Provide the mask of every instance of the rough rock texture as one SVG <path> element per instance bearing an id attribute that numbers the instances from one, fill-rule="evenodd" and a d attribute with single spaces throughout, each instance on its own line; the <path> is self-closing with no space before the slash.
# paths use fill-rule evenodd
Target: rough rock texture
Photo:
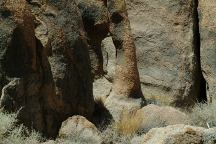
<path id="1" fill-rule="evenodd" d="M 162 107 L 155 105 L 151 104 L 151 105 L 146 106 L 136 112 L 136 115 L 142 115 L 143 118 L 142 123 L 140 129 L 142 129 L 146 132 L 152 128 L 157 127 L 162 127 L 170 125 L 181 124 L 190 124 L 189 117 L 184 113 L 172 107 L 166 106 L 160 106 Z"/>
<path id="2" fill-rule="evenodd" d="M 66 143 L 67 139 L 69 142 L 71 138 L 71 143 L 76 141 L 82 143 L 80 142 L 87 144 L 100 144 L 102 143 L 102 139 L 100 136 L 99 132 L 95 126 L 95 125 L 90 122 L 85 118 L 81 116 L 74 116 L 67 119 L 67 120 L 63 122 L 59 132 L 59 134 L 58 138 L 63 140 L 63 144 L 64 142 Z M 78 140 L 75 140 L 76 139 Z"/>
<path id="3" fill-rule="evenodd" d="M 45 22 L 47 25 L 52 48 L 52 54 L 49 58 L 49 60 L 56 88 L 56 96 L 53 105 L 61 115 L 62 119 L 66 119 L 67 117 L 72 115 L 79 114 L 90 118 L 93 111 L 94 103 L 92 93 L 92 82 L 90 68 L 90 59 L 88 53 L 88 49 L 81 16 L 75 2 L 73 1 L 61 1 L 60 3 L 50 0 L 50 2 L 43 7 L 44 11 L 41 15 L 41 20 Z M 47 14 L 53 13 L 54 10 L 57 15 L 55 16 Z"/>
<path id="4" fill-rule="evenodd" d="M 108 36 L 108 31 L 112 38 L 116 51 L 116 58 L 111 61 L 116 63 L 115 74 L 113 81 L 112 91 L 110 93 L 107 99 L 106 98 L 105 106 L 110 112 L 114 117 L 118 116 L 125 107 L 130 109 L 134 107 L 139 108 L 144 104 L 144 98 L 142 93 L 139 79 L 139 75 L 137 67 L 136 56 L 136 52 L 135 47 L 130 28 L 125 1 L 123 0 L 111 0 L 107 1 L 89 0 L 77 0 L 78 6 L 80 9 L 89 40 L 88 42 L 91 48 L 90 53 L 93 71 L 94 75 L 104 76 L 105 73 L 103 65 L 104 65 L 104 58 L 101 44 L 103 39 Z M 109 77 L 109 72 L 107 79 L 112 82 L 112 76 Z M 110 72 L 113 70 L 108 70 L 106 71 Z M 113 68 L 112 66 L 108 68 Z M 108 87 L 104 87 L 105 89 Z"/>
<path id="5" fill-rule="evenodd" d="M 8 0 L 4 0 L 0 6 L 0 49 L 1 53 L 0 60 L 0 64 L 2 84 L 2 92 L 0 104 L 6 110 L 14 112 L 18 110 L 18 119 L 26 125 L 34 128 L 46 134 L 54 135 L 57 131 L 53 125 L 55 123 L 57 115 L 56 113 L 52 113 L 52 110 L 48 102 L 49 100 L 48 96 L 52 96 L 54 89 L 52 76 L 49 63 L 48 62 L 45 51 L 40 42 L 35 36 L 34 30 L 35 26 L 34 22 L 35 18 L 31 13 L 29 9 L 25 0 L 14 1 Z"/>
<path id="6" fill-rule="evenodd" d="M 168 0 L 164 1 L 160 0 L 127 0 L 129 17 L 131 22 L 132 31 L 134 35 L 135 41 L 137 48 L 137 52 L 138 66 L 140 74 L 140 77 L 146 99 L 154 99 L 160 103 L 173 104 L 181 107 L 190 105 L 200 99 L 201 91 L 206 88 L 202 84 L 202 76 L 200 71 L 199 56 L 196 55 L 198 52 L 199 47 L 198 42 L 198 32 L 196 10 L 196 1 L 192 0 Z"/>
<path id="7" fill-rule="evenodd" d="M 104 59 L 104 65 L 105 75 L 106 73 L 105 77 L 111 82 L 113 82 L 116 70 L 116 49 L 114 44 L 113 43 L 112 37 L 109 37 L 105 38 L 102 42 L 102 48 Z"/>
<path id="8" fill-rule="evenodd" d="M 94 79 L 93 88 L 93 93 L 94 97 L 96 100 L 101 99 L 105 100 L 110 94 L 112 90 L 112 84 L 114 79 L 116 67 L 116 49 L 113 43 L 112 38 L 113 37 L 106 37 L 102 42 L 101 49 L 102 47 L 103 57 L 103 65 L 104 75 L 101 77 L 97 77 L 99 78 Z"/>
<path id="9" fill-rule="evenodd" d="M 77 114 L 83 115 L 90 118 L 93 112 L 94 104 L 92 93 L 92 84 L 90 68 L 90 57 L 89 59 L 87 44 L 83 29 L 83 25 L 80 13 L 74 1 L 62 1 L 57 3 L 51 0 L 46 2 L 42 0 L 31 1 L 21 0 L 4 0 L 0 2 L 0 68 L 1 86 L 2 92 L 0 104 L 5 110 L 14 112 L 18 111 L 18 119 L 30 128 L 34 128 L 38 131 L 42 132 L 45 136 L 54 137 L 57 135 L 61 122 L 70 116 Z"/>
<path id="10" fill-rule="evenodd" d="M 87 33 L 88 39 L 89 37 L 88 42 L 90 46 L 89 54 L 90 54 L 92 68 L 93 76 L 99 76 L 104 74 L 103 65 L 103 55 L 101 47 L 101 43 L 104 38 L 108 35 L 109 29 L 109 22 L 108 11 L 106 5 L 103 1 L 99 0 L 76 0 L 77 2 L 77 4 L 81 12 L 85 29 Z"/>
<path id="11" fill-rule="evenodd" d="M 110 13 L 111 21 L 111 26 L 110 30 L 113 40 L 115 46 L 117 51 L 117 59 L 116 74 L 114 80 L 113 93 L 110 97 L 114 96 L 115 97 L 119 97 L 123 96 L 124 97 L 139 98 L 143 98 L 143 95 L 141 91 L 140 84 L 139 75 L 137 67 L 136 53 L 136 49 L 133 40 L 131 32 L 130 25 L 128 17 L 126 5 L 125 1 L 121 0 L 112 0 L 108 1 L 108 8 Z"/>
<path id="12" fill-rule="evenodd" d="M 212 0 L 199 0 L 199 26 L 200 30 L 201 48 L 201 61 L 203 74 L 206 80 L 207 84 L 207 90 L 208 100 L 210 101 L 215 100 L 216 90 L 216 45 L 215 47 L 216 41 L 216 29 L 215 27 L 216 23 L 215 19 L 216 9 L 216 1 Z"/>
<path id="13" fill-rule="evenodd" d="M 108 109 L 113 116 L 114 119 L 118 119 L 121 113 L 124 109 L 129 110 L 133 110 L 143 106 L 145 103 L 144 97 L 141 90 L 140 80 L 137 65 L 136 52 L 136 48 L 133 39 L 131 31 L 130 24 L 127 11 L 126 2 L 123 0 L 108 0 L 108 8 L 110 15 L 111 22 L 110 27 L 110 31 L 114 44 L 116 48 L 116 69 L 114 78 L 113 83 L 113 87 L 111 92 L 105 103 L 106 108 Z"/>
<path id="14" fill-rule="evenodd" d="M 139 143 L 142 144 L 213 144 L 215 141 L 216 140 L 215 129 L 206 129 L 198 127 L 194 127 L 185 125 L 174 125 L 163 128 L 155 128 L 151 130 L 145 135 L 144 136 L 143 140 Z"/>

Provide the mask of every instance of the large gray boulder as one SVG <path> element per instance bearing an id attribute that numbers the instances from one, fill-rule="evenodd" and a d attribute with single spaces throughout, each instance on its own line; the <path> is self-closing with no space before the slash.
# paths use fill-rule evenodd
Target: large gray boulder
<path id="1" fill-rule="evenodd" d="M 155 128 L 151 130 L 145 135 L 144 135 L 142 140 L 137 138 L 137 144 L 214 144 L 216 139 L 215 130 L 216 129 L 205 129 L 200 127 L 196 127 L 185 125 L 173 125 L 163 128 Z M 135 138 L 134 140 L 131 141 L 135 141 Z"/>
<path id="2" fill-rule="evenodd" d="M 150 129 L 158 127 L 164 127 L 169 125 L 184 124 L 190 124 L 190 120 L 188 116 L 184 113 L 180 111 L 179 110 L 169 106 L 159 106 L 151 104 L 149 105 L 148 105 L 139 110 L 137 110 L 136 115 L 138 117 L 142 117 L 142 122 L 140 126 L 140 128 L 142 131 L 143 132 L 148 132 Z"/>
<path id="3" fill-rule="evenodd" d="M 198 100 L 202 99 L 200 95 L 201 91 L 204 86 L 200 69 L 199 58 L 197 54 L 199 49 L 197 33 L 198 29 L 197 24 L 197 18 L 196 9 L 197 5 L 194 0 L 165 0 L 167 1 L 159 0 L 127 0 L 129 17 L 131 22 L 132 31 L 134 35 L 135 42 L 137 49 L 137 53 L 138 65 L 142 86 L 146 99 L 151 100 L 156 100 L 156 101 L 167 105 L 172 104 L 183 107 L 187 105 L 191 105 Z"/>

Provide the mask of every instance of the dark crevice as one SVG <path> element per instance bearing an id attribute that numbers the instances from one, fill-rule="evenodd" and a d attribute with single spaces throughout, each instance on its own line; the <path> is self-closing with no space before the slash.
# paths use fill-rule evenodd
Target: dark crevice
<path id="1" fill-rule="evenodd" d="M 121 23 L 124 18 L 119 14 L 121 13 L 115 12 L 114 12 L 111 17 L 111 21 L 115 24 Z"/>
<path id="2" fill-rule="evenodd" d="M 199 92 L 197 96 L 198 103 L 199 102 L 207 102 L 207 97 L 206 86 L 206 82 L 202 73 L 201 60 L 201 52 L 200 54 L 201 44 L 199 28 L 199 22 L 198 7 L 199 3 L 198 0 L 194 0 L 195 5 L 194 14 L 194 48 L 197 61 L 197 63 L 196 76 L 195 74 L 198 84 L 199 84 L 196 90 L 195 91 L 197 90 Z"/>
<path id="3" fill-rule="evenodd" d="M 113 118 L 109 111 L 106 108 L 104 104 L 104 102 L 103 102 L 99 100 L 100 101 L 96 101 L 95 106 L 95 110 L 93 114 L 93 118 L 92 121 L 96 126 L 96 127 L 104 129 L 108 128 L 106 127 L 111 124 Z"/>

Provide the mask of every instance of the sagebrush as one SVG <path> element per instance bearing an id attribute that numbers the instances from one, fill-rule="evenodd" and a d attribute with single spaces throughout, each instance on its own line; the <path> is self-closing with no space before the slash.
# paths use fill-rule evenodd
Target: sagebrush
<path id="1" fill-rule="evenodd" d="M 0 144 L 39 144 L 42 139 L 42 137 L 38 133 L 34 131 L 30 131 L 27 129 L 22 125 L 16 125 L 17 120 L 16 119 L 16 114 L 11 114 L 5 113 L 1 111 L 0 112 Z"/>

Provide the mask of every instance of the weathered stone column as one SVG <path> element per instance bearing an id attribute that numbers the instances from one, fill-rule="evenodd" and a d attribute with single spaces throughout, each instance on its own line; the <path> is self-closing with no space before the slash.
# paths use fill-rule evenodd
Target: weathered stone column
<path id="1" fill-rule="evenodd" d="M 116 73 L 114 79 L 112 91 L 110 95 L 107 99 L 105 104 L 112 114 L 114 118 L 119 116 L 123 109 L 128 110 L 132 110 L 137 109 L 144 105 L 144 97 L 141 90 L 140 81 L 137 65 L 136 52 L 136 48 L 133 39 L 132 35 L 125 1 L 123 0 L 108 0 L 108 8 L 110 15 L 110 31 L 117 53 L 116 57 L 117 57 Z"/>

